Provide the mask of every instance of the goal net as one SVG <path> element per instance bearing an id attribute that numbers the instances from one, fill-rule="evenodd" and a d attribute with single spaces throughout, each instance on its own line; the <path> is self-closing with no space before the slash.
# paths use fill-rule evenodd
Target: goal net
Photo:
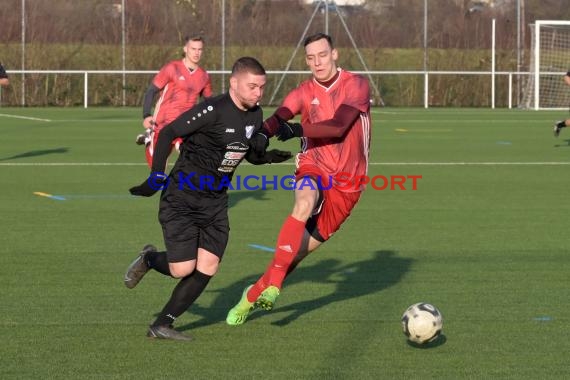
<path id="1" fill-rule="evenodd" d="M 570 21 L 558 21 L 538 20 L 531 27 L 531 41 L 530 74 L 527 79 L 521 106 L 525 108 L 536 109 L 568 109 L 570 102 L 570 88 L 565 84 L 563 77 L 570 68 Z"/>

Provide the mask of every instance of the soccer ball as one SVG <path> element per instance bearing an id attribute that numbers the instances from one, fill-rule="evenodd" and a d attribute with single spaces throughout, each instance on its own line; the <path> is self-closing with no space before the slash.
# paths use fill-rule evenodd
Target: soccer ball
<path id="1" fill-rule="evenodd" d="M 423 302 L 420 302 L 412 305 L 406 309 L 401 318 L 402 326 L 404 333 L 410 341 L 418 344 L 422 344 L 430 342 L 436 339 L 441 333 L 443 325 L 443 319 L 439 310 L 431 304 Z"/>

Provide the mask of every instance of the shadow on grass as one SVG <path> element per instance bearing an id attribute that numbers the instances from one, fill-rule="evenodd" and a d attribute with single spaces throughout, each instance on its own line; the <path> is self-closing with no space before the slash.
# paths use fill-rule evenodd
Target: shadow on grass
<path id="1" fill-rule="evenodd" d="M 560 144 L 556 144 L 553 146 L 557 148 L 560 147 L 570 147 L 570 139 L 566 139 L 564 140 L 565 144 L 561 143 Z"/>
<path id="2" fill-rule="evenodd" d="M 400 281 L 409 268 L 412 260 L 407 258 L 397 257 L 394 251 L 388 250 L 381 250 L 373 253 L 371 259 L 345 264 L 336 259 L 327 259 L 319 261 L 312 265 L 304 266 L 302 262 L 291 275 L 285 280 L 284 293 L 290 285 L 306 283 L 336 284 L 335 291 L 320 297 L 310 299 L 281 307 L 277 304 L 272 313 L 286 313 L 285 317 L 272 323 L 279 326 L 287 325 L 305 314 L 333 303 L 355 298 L 379 292 L 388 288 Z M 192 329 L 224 321 L 228 311 L 239 299 L 245 287 L 255 282 L 259 276 L 250 276 L 218 291 L 219 293 L 211 307 L 203 308 L 196 303 L 187 311 L 193 315 L 200 315 L 201 319 L 181 327 L 182 330 Z M 264 316 L 263 311 L 253 313 L 247 320 L 251 320 Z"/>
<path id="3" fill-rule="evenodd" d="M 441 334 L 438 337 L 432 341 L 428 343 L 423 344 L 419 344 L 412 342 L 408 340 L 407 344 L 411 347 L 419 349 L 429 349 L 438 347 L 446 343 L 447 339 L 445 335 Z"/>
<path id="4" fill-rule="evenodd" d="M 250 199 L 258 201 L 261 200 L 271 200 L 267 197 L 266 192 L 268 190 L 252 190 L 250 191 L 230 191 L 229 194 L 228 206 L 229 208 L 233 207 L 241 201 L 246 199 Z"/>
<path id="5" fill-rule="evenodd" d="M 11 156 L 10 157 L 0 158 L 0 161 L 5 161 L 23 158 L 42 156 L 52 154 L 63 154 L 69 152 L 69 148 L 65 147 L 60 147 L 62 148 L 49 149 L 39 150 L 35 150 L 22 153 Z"/>

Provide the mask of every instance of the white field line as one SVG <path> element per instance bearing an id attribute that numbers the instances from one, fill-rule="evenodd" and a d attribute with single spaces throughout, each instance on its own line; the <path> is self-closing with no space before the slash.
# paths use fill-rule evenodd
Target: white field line
<path id="1" fill-rule="evenodd" d="M 67 122 L 84 123 L 82 122 L 92 123 L 90 122 L 97 123 L 118 122 L 127 122 L 140 121 L 140 119 L 138 118 L 121 118 L 117 119 L 55 119 L 50 121 L 57 122 L 63 122 L 61 123 Z"/>
<path id="2" fill-rule="evenodd" d="M 120 122 L 131 122 L 138 121 L 141 119 L 133 118 L 107 119 L 47 119 L 23 116 L 18 115 L 2 114 L 0 112 L 0 117 L 49 122 L 58 122 L 65 123 L 69 122 L 80 123 L 97 123 Z M 435 119 L 431 121 L 425 118 L 409 119 L 379 119 L 378 121 L 381 125 L 399 123 L 428 123 L 448 124 L 452 123 L 456 125 L 468 123 L 473 123 L 491 121 L 482 119 Z M 517 123 L 523 121 L 523 119 L 502 119 L 500 120 L 492 120 L 494 124 L 513 123 Z M 524 121 L 529 122 L 544 123 L 544 119 L 531 119 L 525 118 Z M 371 113 L 397 114 L 399 113 L 389 112 L 376 111 Z"/>
<path id="3" fill-rule="evenodd" d="M 438 119 L 430 120 L 418 118 L 418 119 L 384 119 L 374 120 L 374 122 L 377 122 L 381 125 L 389 124 L 412 123 L 422 123 L 427 125 L 437 123 L 438 124 L 454 124 L 456 125 L 468 123 L 483 123 L 502 124 L 528 122 L 536 123 L 540 125 L 548 125 L 551 127 L 550 123 L 545 124 L 545 119 L 506 119 L 496 120 L 474 119 L 446 120 Z M 429 129 L 429 126 L 425 127 Z"/>
<path id="4" fill-rule="evenodd" d="M 18 115 L 4 114 L 0 113 L 0 117 L 4 117 L 11 118 L 28 120 L 41 121 L 46 122 L 50 122 L 53 120 L 47 119 L 39 118 L 23 116 Z"/>
<path id="5" fill-rule="evenodd" d="M 546 162 L 372 162 L 368 164 L 371 166 L 553 166 L 570 165 L 570 162 L 544 161 Z M 0 166 L 17 167 L 35 166 L 44 167 L 55 166 L 53 167 L 78 166 L 92 166 L 96 167 L 107 166 L 146 166 L 146 163 L 135 163 L 119 162 L 115 163 L 109 162 L 94 162 L 90 163 L 86 162 L 74 162 L 64 163 L 46 162 L 12 163 L 0 162 Z M 293 163 L 281 163 L 273 165 L 290 166 L 296 165 Z M 243 163 L 247 165 L 255 166 L 247 163 Z"/>

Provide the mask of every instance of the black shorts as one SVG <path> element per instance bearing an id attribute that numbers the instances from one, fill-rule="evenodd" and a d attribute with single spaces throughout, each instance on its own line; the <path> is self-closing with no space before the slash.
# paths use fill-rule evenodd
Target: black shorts
<path id="1" fill-rule="evenodd" d="M 168 262 L 181 262 L 196 259 L 198 248 L 203 248 L 218 256 L 221 260 L 227 245 L 229 235 L 228 202 L 227 194 L 217 194 L 213 196 L 202 196 L 198 193 L 193 193 L 177 190 L 171 191 L 169 187 L 162 194 L 159 207 L 159 221 L 162 227 Z"/>

